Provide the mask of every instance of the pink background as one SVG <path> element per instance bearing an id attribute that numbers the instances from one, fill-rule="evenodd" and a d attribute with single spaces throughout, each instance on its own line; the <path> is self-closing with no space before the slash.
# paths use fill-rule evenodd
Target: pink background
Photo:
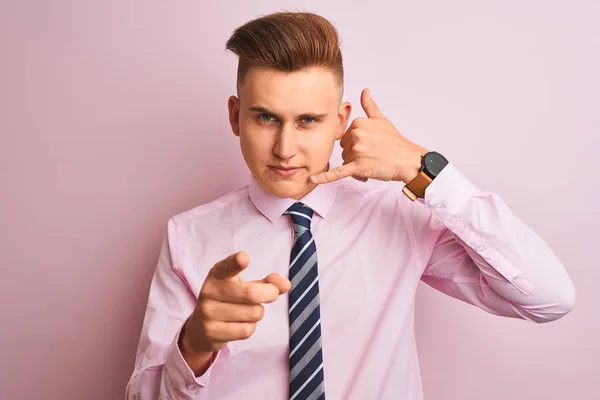
<path id="1" fill-rule="evenodd" d="M 149 286 L 169 216 L 217 197 L 245 183 L 248 176 L 236 140 L 228 128 L 226 99 L 235 89 L 235 57 L 222 49 L 233 28 L 256 16 L 284 8 L 316 11 L 331 19 L 342 33 L 347 75 L 346 97 L 358 107 L 360 90 L 367 85 L 385 113 L 407 137 L 423 146 L 443 152 L 478 186 L 499 193 L 518 216 L 540 233 L 564 262 L 578 289 L 576 310 L 558 322 L 542 325 L 495 317 L 423 287 L 419 290 L 417 327 L 426 398 L 436 400 L 526 400 L 600 399 L 600 289 L 600 268 L 592 240 L 599 237 L 598 172 L 600 113 L 600 7 L 598 1 L 521 1 L 487 2 L 460 0 L 449 2 L 370 1 L 358 2 L 261 0 L 252 2 L 162 1 L 4 0 L 0 2 L 0 200 L 2 276 L 0 283 L 0 399 L 120 399 L 131 372 Z M 340 163 L 338 147 L 332 161 Z"/>

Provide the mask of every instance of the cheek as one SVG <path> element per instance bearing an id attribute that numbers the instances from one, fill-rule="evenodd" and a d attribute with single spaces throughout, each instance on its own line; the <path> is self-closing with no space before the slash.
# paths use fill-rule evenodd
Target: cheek
<path id="1" fill-rule="evenodd" d="M 328 160 L 330 156 L 335 143 L 335 132 L 327 133 L 331 130 L 324 130 L 319 132 L 315 132 L 307 142 L 307 146 L 305 148 L 308 156 L 314 159 L 319 161 Z"/>
<path id="2" fill-rule="evenodd" d="M 273 146 L 273 134 L 268 130 L 253 122 L 247 123 L 240 123 L 240 141 L 243 152 L 254 158 L 264 158 L 266 152 L 270 153 Z"/>

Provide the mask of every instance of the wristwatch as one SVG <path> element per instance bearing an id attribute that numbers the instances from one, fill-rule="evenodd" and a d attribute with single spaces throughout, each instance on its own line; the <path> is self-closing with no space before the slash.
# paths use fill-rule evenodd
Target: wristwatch
<path id="1" fill-rule="evenodd" d="M 429 185 L 433 181 L 449 162 L 444 156 L 437 152 L 432 151 L 422 155 L 421 161 L 421 167 L 417 176 L 409 183 L 404 186 L 402 191 L 412 202 L 418 198 L 424 198 L 425 190 Z"/>

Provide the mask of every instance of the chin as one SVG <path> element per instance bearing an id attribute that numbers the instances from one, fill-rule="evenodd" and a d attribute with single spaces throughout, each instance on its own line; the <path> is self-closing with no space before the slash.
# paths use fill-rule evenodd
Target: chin
<path id="1" fill-rule="evenodd" d="M 261 183 L 266 190 L 266 191 L 275 196 L 282 198 L 292 198 L 299 199 L 306 193 L 310 190 L 309 186 L 306 182 L 294 181 L 275 181 L 269 180 Z"/>

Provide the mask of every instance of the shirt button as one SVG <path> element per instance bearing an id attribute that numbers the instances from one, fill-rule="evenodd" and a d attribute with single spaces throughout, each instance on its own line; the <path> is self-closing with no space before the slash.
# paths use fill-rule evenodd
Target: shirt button
<path id="1" fill-rule="evenodd" d="M 187 386 L 187 389 L 191 391 L 196 389 L 197 386 L 195 384 L 191 383 L 190 382 Z"/>
<path id="2" fill-rule="evenodd" d="M 443 209 L 444 207 L 442 203 L 436 203 L 433 205 L 434 209 L 438 211 Z"/>
<path id="3" fill-rule="evenodd" d="M 476 250 L 481 253 L 482 252 L 486 249 L 486 246 L 484 245 L 479 245 Z"/>

